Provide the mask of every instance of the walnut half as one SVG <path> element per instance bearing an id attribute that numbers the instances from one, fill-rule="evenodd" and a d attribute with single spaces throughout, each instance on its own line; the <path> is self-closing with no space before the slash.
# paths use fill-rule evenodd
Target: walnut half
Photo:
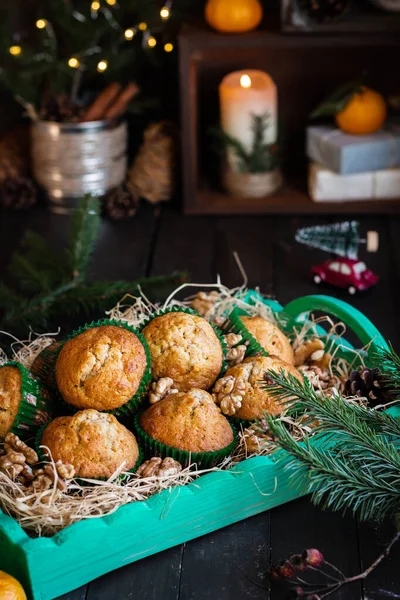
<path id="1" fill-rule="evenodd" d="M 295 361 L 295 366 L 297 367 L 308 364 L 317 366 L 321 369 L 324 370 L 329 368 L 331 360 L 331 355 L 325 352 L 325 344 L 320 338 L 314 338 L 306 341 L 302 344 L 294 351 Z"/>
<path id="2" fill-rule="evenodd" d="M 154 404 L 171 394 L 177 393 L 178 391 L 177 389 L 173 388 L 174 382 L 172 378 L 168 377 L 162 377 L 158 381 L 151 384 L 152 390 L 149 395 L 149 400 L 150 404 Z"/>
<path id="3" fill-rule="evenodd" d="M 163 459 L 159 457 L 153 457 L 146 461 L 141 465 L 137 471 L 137 475 L 142 478 L 155 477 L 153 476 L 162 477 L 171 476 L 179 473 L 182 469 L 182 465 L 177 461 L 170 457 L 167 457 Z"/>
<path id="4" fill-rule="evenodd" d="M 246 383 L 245 379 L 240 377 L 236 378 L 231 375 L 222 378 L 217 381 L 214 387 L 213 394 L 214 400 L 218 406 L 220 406 L 221 410 L 225 415 L 232 416 L 241 408 L 242 402 L 246 387 Z"/>

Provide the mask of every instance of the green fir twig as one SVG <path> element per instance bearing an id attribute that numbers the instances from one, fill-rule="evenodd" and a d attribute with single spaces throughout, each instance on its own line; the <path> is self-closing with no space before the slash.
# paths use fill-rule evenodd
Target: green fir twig
<path id="1" fill-rule="evenodd" d="M 249 151 L 245 148 L 241 141 L 230 135 L 221 128 L 211 128 L 210 133 L 216 141 L 220 151 L 225 152 L 231 150 L 238 160 L 238 165 L 241 172 L 246 173 L 264 173 L 269 172 L 277 168 L 279 162 L 278 158 L 277 145 L 265 143 L 265 136 L 268 126 L 269 114 L 257 115 L 252 116 L 252 127 L 253 137 L 252 146 Z"/>
<path id="2" fill-rule="evenodd" d="M 306 484 L 307 491 L 312 493 L 312 499 L 317 504 L 337 510 L 349 509 L 358 513 L 362 520 L 371 519 L 379 521 L 388 516 L 394 515 L 400 508 L 400 484 L 399 425 L 393 417 L 364 408 L 348 401 L 340 394 L 331 399 L 316 392 L 307 379 L 303 382 L 283 372 L 270 371 L 267 376 L 274 383 L 264 385 L 270 395 L 288 404 L 291 411 L 307 414 L 310 422 L 317 422 L 313 439 L 307 438 L 301 443 L 295 442 L 282 422 L 270 416 L 265 416 L 269 431 L 277 438 L 279 446 L 285 450 L 280 456 L 283 467 L 291 473 L 291 478 L 294 485 Z"/>
<path id="3" fill-rule="evenodd" d="M 50 322 L 57 324 L 58 319 L 81 314 L 101 313 L 111 308 L 126 294 L 137 295 L 141 289 L 152 301 L 165 296 L 175 287 L 187 278 L 183 273 L 174 273 L 168 276 L 142 278 L 135 281 L 89 281 L 88 276 L 101 225 L 99 199 L 87 195 L 81 202 L 72 221 L 67 250 L 58 257 L 42 237 L 30 232 L 25 236 L 22 251 L 15 253 L 10 262 L 10 270 L 12 274 L 12 285 L 0 283 L 0 329 L 24 336 L 29 328 L 37 329 L 45 329 Z"/>
<path id="4" fill-rule="evenodd" d="M 100 204 L 97 198 L 87 195 L 81 201 L 80 209 L 74 213 L 71 228 L 67 254 L 68 260 L 68 267 L 73 276 L 74 281 L 79 282 L 84 280 L 93 254 L 100 229 Z"/>
<path id="5" fill-rule="evenodd" d="M 381 348 L 376 349 L 373 354 L 373 360 L 379 363 L 383 376 L 383 380 L 391 394 L 399 396 L 400 394 L 400 357 L 390 344 L 389 349 Z"/>

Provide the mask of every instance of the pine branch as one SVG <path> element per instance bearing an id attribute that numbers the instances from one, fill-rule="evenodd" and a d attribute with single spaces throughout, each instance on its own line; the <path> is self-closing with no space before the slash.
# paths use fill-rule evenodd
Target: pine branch
<path id="1" fill-rule="evenodd" d="M 48 291 L 53 287 L 57 285 L 67 277 L 67 273 L 61 257 L 57 256 L 41 236 L 33 232 L 28 231 L 25 235 L 22 244 L 23 253 L 19 252 L 14 253 L 11 259 L 8 269 L 13 280 L 17 282 L 18 288 L 25 292 L 33 294 Z"/>
<path id="2" fill-rule="evenodd" d="M 268 126 L 268 122 L 269 118 L 268 114 L 260 115 L 253 114 L 252 117 L 252 123 L 253 141 L 252 152 L 253 156 L 258 154 L 262 151 L 263 147 L 264 138 L 265 132 Z"/>
<path id="3" fill-rule="evenodd" d="M 255 173 L 266 171 L 266 159 L 269 150 L 269 146 L 265 145 L 264 142 L 265 133 L 267 129 L 269 117 L 267 113 L 263 115 L 252 115 L 252 122 L 253 142 L 251 156 L 251 171 Z"/>
<path id="4" fill-rule="evenodd" d="M 396 353 L 391 345 L 390 345 L 389 349 L 379 348 L 374 351 L 373 355 L 373 359 L 377 364 L 383 375 L 383 379 L 390 392 L 394 395 L 400 395 L 400 356 Z"/>
<path id="5" fill-rule="evenodd" d="M 9 328 L 18 333 L 30 327 L 34 329 L 39 327 L 43 328 L 49 325 L 50 320 L 56 321 L 58 315 L 71 316 L 79 314 L 86 315 L 95 312 L 103 313 L 111 308 L 126 294 L 138 294 L 141 289 L 150 300 L 162 297 L 167 294 L 175 287 L 186 280 L 186 275 L 182 273 L 174 273 L 170 275 L 139 279 L 132 282 L 99 282 L 80 284 L 75 281 L 60 286 L 46 295 L 39 295 L 27 301 L 21 298 L 8 309 L 2 320 L 1 327 L 5 329 Z"/>
<path id="6" fill-rule="evenodd" d="M 90 195 L 86 195 L 83 199 L 73 218 L 68 249 L 69 266 L 73 280 L 77 283 L 83 281 L 87 273 L 88 266 L 94 251 L 100 228 L 100 204 L 98 199 Z"/>
<path id="7" fill-rule="evenodd" d="M 174 273 L 167 276 L 157 276 L 146 278 L 141 278 L 131 282 L 125 281 L 115 281 L 109 282 L 99 281 L 91 283 L 82 284 L 72 289 L 67 291 L 58 297 L 57 304 L 50 309 L 49 314 L 49 318 L 58 316 L 56 314 L 71 315 L 97 313 L 102 313 L 110 309 L 126 295 L 137 295 L 142 291 L 151 301 L 162 297 L 172 289 L 187 279 L 185 273 Z"/>
<path id="8" fill-rule="evenodd" d="M 0 282 L 0 306 L 2 310 L 7 310 L 11 308 L 15 305 L 21 303 L 24 299 L 19 293 L 8 286 L 4 282 Z"/>
<path id="9" fill-rule="evenodd" d="M 291 410 L 308 414 L 311 421 L 317 420 L 319 424 L 315 429 L 316 434 L 312 441 L 308 438 L 301 444 L 295 442 L 283 423 L 269 416 L 266 417 L 269 430 L 278 440 L 279 445 L 289 453 L 279 456 L 285 468 L 291 471 L 294 484 L 298 485 L 306 479 L 308 490 L 313 492 L 313 501 L 336 510 L 352 509 L 359 512 L 361 519 L 371 519 L 381 520 L 386 516 L 394 514 L 400 507 L 400 458 L 397 446 L 400 438 L 396 434 L 398 426 L 389 416 L 362 408 L 338 396 L 333 399 L 319 395 L 307 380 L 303 383 L 282 371 L 278 373 L 271 371 L 266 376 L 273 381 L 272 385 L 264 384 L 270 395 L 288 403 Z M 384 436 L 390 432 L 390 437 Z"/>
<path id="10" fill-rule="evenodd" d="M 150 300 L 155 300 L 169 294 L 173 288 L 187 279 L 184 273 L 173 273 L 173 275 L 138 279 L 138 281 L 90 282 L 85 279 L 96 243 L 100 225 L 100 204 L 99 199 L 87 196 L 82 200 L 72 223 L 69 246 L 64 256 L 57 257 L 41 237 L 31 233 L 26 236 L 24 251 L 15 255 L 11 263 L 12 271 L 17 277 L 18 288 L 14 290 L 4 284 L 0 284 L 0 294 L 1 306 L 4 310 L 1 316 L 0 327 L 19 335 L 25 335 L 28 328 L 46 328 L 51 320 L 57 324 L 58 315 L 68 316 L 81 313 L 86 315 L 95 312 L 103 313 L 115 305 L 126 294 L 137 295 L 141 289 Z"/>
<path id="11" fill-rule="evenodd" d="M 345 400 L 339 393 L 334 399 L 330 399 L 316 392 L 308 380 L 301 382 L 291 375 L 286 375 L 283 371 L 276 373 L 272 371 L 266 374 L 272 378 L 275 383 L 267 389 L 270 395 L 280 398 L 285 398 L 292 406 L 294 411 L 299 414 L 308 413 L 310 421 L 316 421 L 320 423 L 313 430 L 322 437 L 330 439 L 334 436 L 335 444 L 341 446 L 355 441 L 367 451 L 371 453 L 371 458 L 377 455 L 380 461 L 384 455 L 388 461 L 392 461 L 398 466 L 400 476 L 400 456 L 396 449 L 383 437 L 379 425 L 379 421 L 376 417 L 379 413 L 356 405 Z"/>
<path id="12" fill-rule="evenodd" d="M 252 115 L 252 127 L 253 138 L 251 151 L 248 152 L 241 142 L 220 128 L 211 129 L 210 132 L 224 151 L 228 150 L 232 150 L 239 161 L 240 171 L 248 173 L 264 173 L 269 172 L 276 168 L 278 164 L 278 158 L 273 145 L 265 144 L 264 140 L 266 131 L 268 127 L 269 114 L 257 115 Z"/>
<path id="13" fill-rule="evenodd" d="M 211 135 L 213 135 L 219 144 L 224 150 L 229 149 L 233 151 L 234 155 L 238 158 L 241 171 L 246 172 L 250 172 L 251 164 L 251 158 L 240 141 L 230 135 L 220 128 L 214 128 L 210 130 Z"/>

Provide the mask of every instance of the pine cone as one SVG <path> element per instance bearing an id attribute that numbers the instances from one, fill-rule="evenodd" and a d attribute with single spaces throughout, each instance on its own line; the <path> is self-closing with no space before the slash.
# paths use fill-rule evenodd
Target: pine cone
<path id="1" fill-rule="evenodd" d="M 23 176 L 16 176 L 18 177 L 9 178 L 0 183 L 0 203 L 3 207 L 18 210 L 29 208 L 36 204 L 37 198 L 37 188 L 30 178 Z"/>
<path id="2" fill-rule="evenodd" d="M 352 371 L 348 380 L 345 385 L 345 394 L 349 396 L 357 396 L 367 398 L 369 406 L 373 407 L 390 402 L 392 398 L 389 392 L 385 387 L 383 376 L 378 368 L 371 369 L 365 368 L 360 371 Z"/>
<path id="3" fill-rule="evenodd" d="M 30 141 L 29 130 L 26 126 L 22 125 L 7 132 L 0 140 L 0 184 L 7 179 L 13 179 L 22 176 L 27 176 L 29 172 L 30 160 Z"/>
<path id="4" fill-rule="evenodd" d="M 134 216 L 136 213 L 138 204 L 129 191 L 128 192 L 124 186 L 119 186 L 108 193 L 105 202 L 105 210 L 107 215 L 111 218 L 116 220 L 128 218 Z"/>
<path id="5" fill-rule="evenodd" d="M 320 24 L 332 22 L 340 18 L 349 10 L 352 0 L 297 0 L 297 3 L 301 12 L 314 22 Z"/>
<path id="6" fill-rule="evenodd" d="M 143 198 L 152 203 L 157 203 L 170 200 L 173 196 L 175 184 L 175 126 L 168 122 L 161 122 L 152 125 L 145 130 L 144 141 L 128 173 L 127 182 L 128 189 L 136 200 Z"/>

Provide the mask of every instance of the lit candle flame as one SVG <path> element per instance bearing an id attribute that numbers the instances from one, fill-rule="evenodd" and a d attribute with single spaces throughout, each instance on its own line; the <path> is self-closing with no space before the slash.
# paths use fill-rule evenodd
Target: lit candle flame
<path id="1" fill-rule="evenodd" d="M 250 88 L 252 84 L 251 78 L 246 74 L 245 74 L 241 76 L 240 81 L 240 85 L 244 88 Z"/>

